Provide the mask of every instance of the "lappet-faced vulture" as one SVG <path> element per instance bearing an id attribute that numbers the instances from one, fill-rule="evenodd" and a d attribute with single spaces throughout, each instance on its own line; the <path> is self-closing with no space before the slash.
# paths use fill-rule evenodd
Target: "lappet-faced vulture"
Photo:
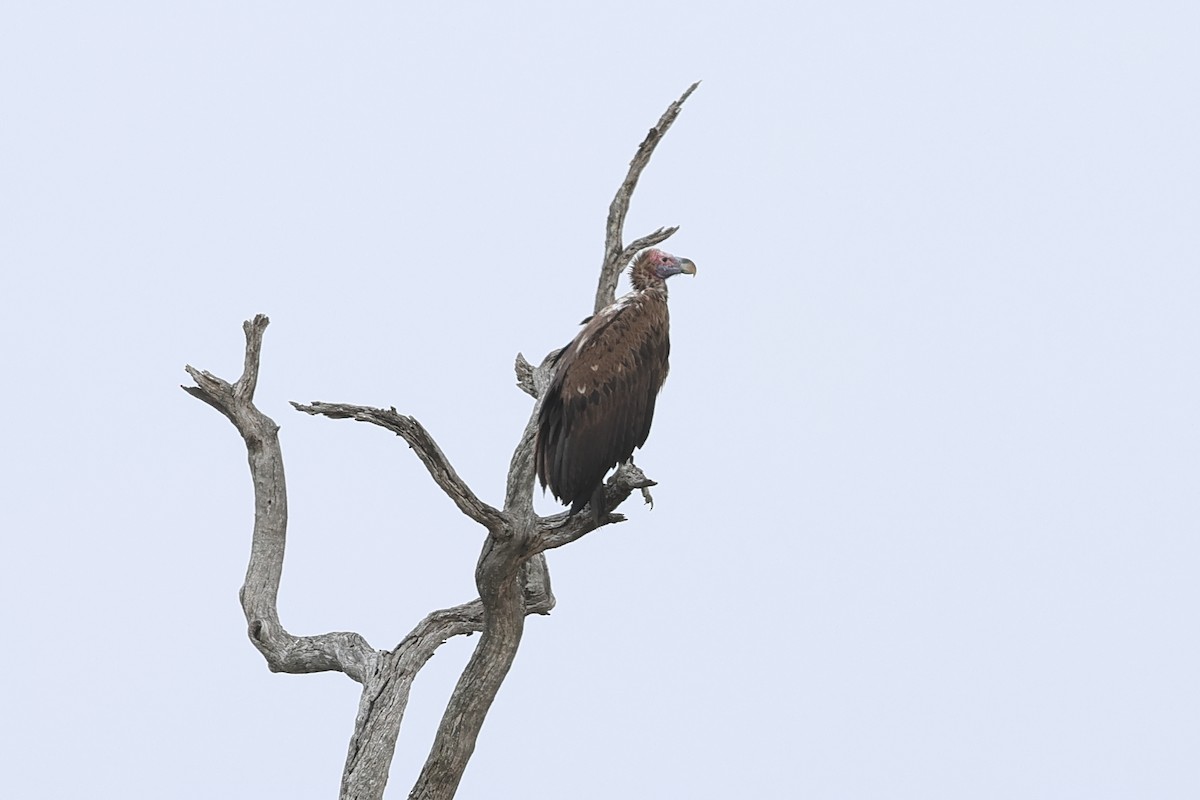
<path id="1" fill-rule="evenodd" d="M 571 504 L 570 515 L 578 514 L 590 502 L 596 518 L 600 522 L 604 479 L 609 469 L 628 460 L 647 440 L 658 394 L 667 376 L 670 351 L 667 279 L 675 274 L 697 272 L 693 262 L 656 249 L 645 250 L 635 259 L 629 270 L 633 290 L 585 321 L 583 329 L 556 358 L 556 371 L 540 408 L 536 449 L 536 468 L 540 482 L 561 502 Z"/>

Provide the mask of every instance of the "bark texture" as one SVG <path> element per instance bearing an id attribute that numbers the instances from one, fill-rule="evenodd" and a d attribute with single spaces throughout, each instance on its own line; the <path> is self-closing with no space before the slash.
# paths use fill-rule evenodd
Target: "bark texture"
<path id="1" fill-rule="evenodd" d="M 308 414 L 370 423 L 395 433 L 412 448 L 438 486 L 462 512 L 487 530 L 475 573 L 478 599 L 430 613 L 390 651 L 375 650 L 358 632 L 332 632 L 314 636 L 291 635 L 280 622 L 276 603 L 286 543 L 287 495 L 277 424 L 253 405 L 267 317 L 262 314 L 244 323 L 245 357 L 242 375 L 232 383 L 189 365 L 186 369 L 196 383 L 183 389 L 218 410 L 231 421 L 245 442 L 256 501 L 249 565 L 240 595 L 249 637 L 272 671 L 294 673 L 338 670 L 363 686 L 339 792 L 342 800 L 377 800 L 383 797 L 396 741 L 414 678 L 442 643 L 457 635 L 481 634 L 446 708 L 427 760 L 408 797 L 424 800 L 448 800 L 454 796 L 489 709 L 515 657 L 527 614 L 548 614 L 555 604 L 544 552 L 576 540 L 600 526 L 625 520 L 615 510 L 636 489 L 649 501 L 648 488 L 654 484 L 633 464 L 622 465 L 606 483 L 601 523 L 590 515 L 540 517 L 532 510 L 535 474 L 533 453 L 539 404 L 552 376 L 553 352 L 535 368 L 519 353 L 515 365 L 518 386 L 536 401 L 511 458 L 503 510 L 482 502 L 454 469 L 429 432 L 414 418 L 389 409 L 321 402 L 292 405 Z M 678 228 L 661 228 L 626 245 L 622 241 L 625 216 L 640 174 L 698 82 L 671 104 L 640 145 L 611 204 L 606 225 L 605 250 L 595 301 L 596 312 L 613 301 L 620 270 L 642 249 L 666 241 Z"/>

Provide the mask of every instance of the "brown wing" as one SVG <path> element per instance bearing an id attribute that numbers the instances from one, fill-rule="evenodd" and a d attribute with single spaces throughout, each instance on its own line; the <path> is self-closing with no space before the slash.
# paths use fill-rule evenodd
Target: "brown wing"
<path id="1" fill-rule="evenodd" d="M 540 409 L 536 461 L 539 479 L 560 501 L 572 503 L 572 514 L 583 508 L 610 468 L 629 459 L 635 449 L 644 445 L 650 430 L 656 399 L 668 372 L 669 345 L 667 304 L 656 292 L 641 292 L 625 298 L 594 316 L 571 344 L 560 353 L 556 373 Z"/>

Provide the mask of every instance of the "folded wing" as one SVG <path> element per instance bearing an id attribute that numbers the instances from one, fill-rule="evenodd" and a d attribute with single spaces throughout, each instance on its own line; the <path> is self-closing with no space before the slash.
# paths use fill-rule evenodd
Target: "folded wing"
<path id="1" fill-rule="evenodd" d="M 658 394 L 665 381 L 669 366 L 669 323 L 665 292 L 634 292 L 596 314 L 558 357 L 557 370 L 540 409 L 536 461 L 540 483 L 562 502 L 572 504 L 571 513 L 577 513 L 588 503 L 610 469 L 628 459 L 648 438 Z"/>

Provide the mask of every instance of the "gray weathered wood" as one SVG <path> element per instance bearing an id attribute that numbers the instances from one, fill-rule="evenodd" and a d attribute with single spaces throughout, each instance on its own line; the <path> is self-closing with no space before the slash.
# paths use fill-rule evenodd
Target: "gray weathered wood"
<path id="1" fill-rule="evenodd" d="M 189 393 L 218 409 L 234 424 L 246 443 L 255 499 L 255 513 L 249 564 L 240 597 L 251 641 L 266 659 L 269 669 L 276 672 L 301 673 L 337 670 L 362 683 L 373 669 L 378 655 L 359 633 L 337 632 L 316 636 L 297 637 L 287 632 L 279 620 L 276 603 L 286 543 L 287 503 L 283 465 L 277 425 L 253 405 L 253 395 L 257 382 L 263 334 L 270 320 L 262 314 L 243 324 L 246 339 L 244 371 L 233 385 L 209 373 L 186 366 L 197 386 L 182 387 Z"/>
<path id="2" fill-rule="evenodd" d="M 659 244 L 675 233 L 679 227 L 661 228 L 627 245 L 623 244 L 623 229 L 631 198 L 642 172 L 649 162 L 657 146 L 676 119 L 686 101 L 699 85 L 698 81 L 687 88 L 683 94 L 667 108 L 654 127 L 650 129 L 632 159 L 626 176 L 611 202 L 606 223 L 605 249 L 593 311 L 597 313 L 614 301 L 620 273 L 640 250 Z"/>
<path id="3" fill-rule="evenodd" d="M 535 368 L 519 354 L 515 363 L 518 387 L 536 399 L 511 459 L 502 511 L 482 502 L 455 470 L 430 434 L 417 420 L 394 410 L 333 403 L 292 404 L 307 414 L 372 423 L 397 434 L 413 449 L 436 483 L 463 513 L 487 529 L 475 575 L 478 599 L 429 614 L 390 651 L 376 651 L 356 632 L 335 632 L 314 636 L 292 636 L 280 623 L 276 603 L 286 542 L 287 496 L 277 425 L 253 405 L 267 316 L 260 315 L 243 324 L 246 339 L 243 375 L 231 384 L 205 371 L 185 367 L 197 384 L 183 389 L 227 416 L 245 440 L 256 500 L 249 566 L 240 595 L 251 639 L 273 671 L 300 673 L 331 670 L 341 671 L 363 686 L 339 792 L 342 800 L 378 800 L 383 797 L 397 737 L 415 676 L 442 643 L 455 636 L 480 633 L 478 643 L 451 696 L 426 761 L 409 796 L 423 800 L 449 800 L 455 794 L 487 714 L 518 650 L 527 614 L 548 614 L 555 604 L 544 551 L 571 543 L 602 525 L 625 521 L 615 510 L 638 488 L 648 500 L 652 482 L 633 464 L 622 465 L 606 483 L 601 524 L 591 514 L 568 517 L 565 512 L 542 518 L 533 509 L 535 474 L 533 453 L 540 401 L 553 375 L 554 351 Z M 611 205 L 606 226 L 605 252 L 596 299 L 596 311 L 613 301 L 619 273 L 638 251 L 667 239 L 677 228 L 662 228 L 625 246 L 622 242 L 624 221 L 634 188 L 653 151 L 698 83 L 692 85 L 671 105 L 642 142 Z"/>
<path id="4" fill-rule="evenodd" d="M 405 440 L 416 453 L 440 488 L 451 498 L 463 513 L 497 535 L 502 535 L 505 520 L 497 510 L 479 500 L 467 484 L 459 477 L 427 430 L 413 417 L 399 414 L 395 408 L 383 409 L 361 406 L 317 402 L 302 404 L 292 402 L 296 409 L 312 415 L 321 415 L 336 419 L 350 419 L 375 424 L 392 431 Z"/>

